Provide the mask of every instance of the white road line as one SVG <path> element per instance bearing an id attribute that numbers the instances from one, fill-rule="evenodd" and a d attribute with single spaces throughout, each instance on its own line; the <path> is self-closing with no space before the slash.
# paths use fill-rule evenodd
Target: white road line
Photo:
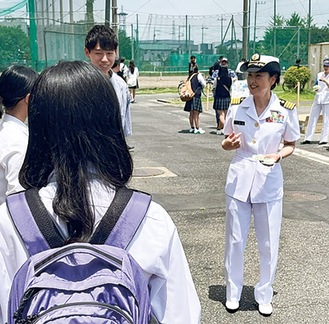
<path id="1" fill-rule="evenodd" d="M 307 159 L 311 160 L 324 164 L 329 165 L 329 157 L 324 156 L 320 154 L 315 153 L 304 150 L 303 149 L 295 148 L 294 153 L 294 155 L 306 158 Z"/>

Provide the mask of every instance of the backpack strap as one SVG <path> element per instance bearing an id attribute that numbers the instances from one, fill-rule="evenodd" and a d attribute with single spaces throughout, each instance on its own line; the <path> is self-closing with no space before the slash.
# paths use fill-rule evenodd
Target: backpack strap
<path id="1" fill-rule="evenodd" d="M 27 250 L 31 256 L 46 250 L 62 246 L 65 244 L 65 238 L 63 238 L 42 201 L 36 188 L 32 188 L 25 191 L 8 196 L 6 200 L 9 212 L 14 224 L 22 239 Z M 114 198 L 110 206 L 98 226 L 89 243 L 94 244 L 107 244 L 125 249 L 128 245 L 137 231 L 148 209 L 151 199 L 150 195 L 122 187 L 117 190 Z"/>
<path id="2" fill-rule="evenodd" d="M 55 224 L 52 220 L 43 204 L 36 188 L 32 188 L 22 192 L 10 195 L 7 197 L 6 201 L 9 212 L 15 226 L 21 237 L 28 252 L 31 256 L 54 247 L 58 247 L 64 244 L 64 239 L 59 232 Z"/>
<path id="3" fill-rule="evenodd" d="M 114 207 L 118 206 L 117 210 L 109 209 L 102 219 L 90 241 L 93 244 L 104 244 L 121 248 L 126 249 L 136 233 L 142 222 L 148 210 L 151 200 L 151 195 L 123 187 L 118 190 L 113 202 Z M 130 196 L 128 200 L 126 199 L 129 191 Z M 113 225 L 108 225 L 108 223 L 112 223 Z"/>

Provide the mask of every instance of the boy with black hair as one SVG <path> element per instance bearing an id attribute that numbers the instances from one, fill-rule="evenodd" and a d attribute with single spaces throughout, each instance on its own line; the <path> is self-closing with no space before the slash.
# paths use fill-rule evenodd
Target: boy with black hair
<path id="1" fill-rule="evenodd" d="M 126 137 L 132 134 L 130 106 L 130 94 L 127 85 L 122 78 L 112 71 L 112 66 L 114 65 L 118 50 L 118 40 L 116 35 L 112 29 L 104 25 L 95 25 L 88 33 L 85 40 L 85 48 L 84 50 L 86 55 L 94 66 L 100 69 L 104 74 L 109 75 L 110 79 L 118 98 L 119 103 L 123 129 Z M 128 148 L 133 149 L 133 146 Z"/>

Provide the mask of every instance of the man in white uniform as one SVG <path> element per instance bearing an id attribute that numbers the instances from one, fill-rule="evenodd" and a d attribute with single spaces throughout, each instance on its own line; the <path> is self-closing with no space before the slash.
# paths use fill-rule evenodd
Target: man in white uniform
<path id="1" fill-rule="evenodd" d="M 301 144 L 311 144 L 315 131 L 317 122 L 319 117 L 322 111 L 323 118 L 322 129 L 319 145 L 326 145 L 328 141 L 329 129 L 329 59 L 325 58 L 323 61 L 323 65 L 324 71 L 318 73 L 314 89 L 316 93 L 311 109 L 310 114 L 308 125 L 304 141 L 301 142 Z"/>
<path id="2" fill-rule="evenodd" d="M 243 101 L 229 108 L 224 128 L 225 138 L 222 142 L 222 149 L 227 150 L 236 150 L 228 171 L 226 186 L 226 247 L 225 251 L 226 291 L 226 307 L 229 312 L 238 311 L 243 285 L 244 252 L 252 215 L 254 216 L 254 224 L 260 256 L 260 281 L 256 284 L 254 293 L 260 314 L 270 316 L 272 312 L 273 283 L 277 264 L 280 232 L 282 215 L 283 177 L 280 162 L 283 158 L 288 157 L 294 151 L 295 143 L 299 138 L 299 126 L 297 112 L 294 107 L 283 100 L 279 100 L 272 91 L 279 81 L 280 75 L 280 69 L 279 60 L 274 57 L 254 54 L 250 61 L 245 62 L 241 67 L 241 71 L 248 73 L 247 79 L 250 95 Z M 283 142 L 283 147 L 279 152 L 279 146 Z"/>

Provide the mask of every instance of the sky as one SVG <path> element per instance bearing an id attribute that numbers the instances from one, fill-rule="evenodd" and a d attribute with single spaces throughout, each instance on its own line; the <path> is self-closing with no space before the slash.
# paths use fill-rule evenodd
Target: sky
<path id="1" fill-rule="evenodd" d="M 157 30 L 156 24 L 171 24 L 166 31 L 168 38 L 173 37 L 177 38 L 179 25 L 183 26 L 186 22 L 184 16 L 186 15 L 195 17 L 188 22 L 194 25 L 192 33 L 194 39 L 197 43 L 202 41 L 207 42 L 216 42 L 227 32 L 226 40 L 231 37 L 232 29 L 238 39 L 242 39 L 243 5 L 243 0 L 117 0 L 118 8 L 118 12 L 123 12 L 127 14 L 126 19 L 126 25 L 129 26 L 132 24 L 136 25 L 137 17 L 140 28 L 140 38 L 146 37 L 163 38 L 163 31 Z M 326 26 L 329 19 L 329 11 L 328 0 L 249 0 L 251 1 L 250 20 L 250 38 L 260 39 L 269 25 L 274 14 L 274 3 L 276 3 L 276 14 L 288 19 L 294 11 L 298 13 L 302 18 L 306 18 L 309 12 L 310 5 L 313 22 L 319 27 Z M 233 14 L 235 24 L 233 29 L 230 23 Z M 255 12 L 255 4 L 257 2 L 257 12 Z M 150 29 L 147 36 L 147 28 Z M 128 29 L 128 34 L 132 32 Z"/>
<path id="2" fill-rule="evenodd" d="M 150 38 L 153 33 L 153 38 L 164 38 L 163 32 L 157 31 L 156 24 L 171 24 L 172 26 L 166 32 L 168 36 L 177 38 L 178 30 L 178 25 L 185 24 L 184 15 L 194 16 L 190 23 L 194 25 L 192 33 L 196 43 L 204 42 L 215 42 L 222 38 L 226 31 L 227 33 L 226 40 L 231 37 L 232 30 L 235 32 L 238 39 L 242 39 L 243 5 L 243 0 L 117 0 L 118 8 L 118 12 L 123 12 L 127 14 L 126 19 L 126 25 L 136 24 L 137 17 L 141 29 L 140 36 Z M 328 0 L 250 0 L 251 1 L 250 20 L 250 38 L 260 39 L 264 33 L 274 15 L 274 3 L 276 3 L 276 14 L 288 19 L 294 11 L 298 13 L 302 18 L 306 18 L 309 12 L 309 4 L 311 9 L 311 16 L 313 16 L 313 22 L 319 27 L 326 26 L 329 19 L 329 11 Z M 235 23 L 234 30 L 229 23 L 233 14 Z M 152 29 L 147 36 L 147 28 Z M 255 14 L 255 4 L 257 2 L 257 11 Z M 167 16 L 175 16 L 171 19 Z M 174 27 L 173 21 L 177 21 Z M 132 32 L 128 29 L 128 35 Z M 215 20 L 213 16 L 218 16 Z M 172 31 L 175 27 L 176 32 Z"/>
<path id="3" fill-rule="evenodd" d="M 122 7 L 129 16 L 137 14 L 180 15 L 201 15 L 228 14 L 241 13 L 243 9 L 243 0 L 117 0 L 119 13 Z M 309 11 L 309 3 L 311 3 L 311 14 L 319 25 L 326 25 L 329 18 L 329 8 L 327 0 L 276 0 L 277 14 L 288 17 L 295 11 L 305 18 Z M 268 20 L 269 16 L 273 16 L 274 12 L 274 0 L 258 0 L 257 10 L 259 18 L 264 24 Z M 251 0 L 252 13 L 254 17 L 254 10 L 255 0 Z"/>
<path id="4" fill-rule="evenodd" d="M 243 0 L 117 0 L 118 12 L 125 13 L 127 35 L 135 34 L 138 25 L 139 39 L 177 39 L 184 40 L 186 36 L 186 25 L 190 26 L 190 34 L 195 43 L 211 43 L 215 42 L 219 43 L 222 38 L 230 39 L 234 32 L 236 39 L 242 39 Z M 251 4 L 250 17 L 250 38 L 260 39 L 274 16 L 274 3 L 276 3 L 276 14 L 288 19 L 294 11 L 299 14 L 302 18 L 306 18 L 309 12 L 309 7 L 311 3 L 311 16 L 318 27 L 326 26 L 329 19 L 329 8 L 327 0 L 249 0 Z M 104 19 L 104 0 L 95 0 L 94 10 L 95 21 Z M 72 0 L 76 12 L 80 12 L 83 18 L 85 0 Z M 0 0 L 0 9 L 19 2 L 23 0 Z M 25 15 L 23 9 L 15 12 L 13 16 Z M 50 5 L 54 1 L 58 7 L 59 0 L 48 0 Z M 63 0 L 63 3 L 68 4 L 69 0 Z M 257 1 L 257 11 L 255 11 L 255 5 Z"/>

